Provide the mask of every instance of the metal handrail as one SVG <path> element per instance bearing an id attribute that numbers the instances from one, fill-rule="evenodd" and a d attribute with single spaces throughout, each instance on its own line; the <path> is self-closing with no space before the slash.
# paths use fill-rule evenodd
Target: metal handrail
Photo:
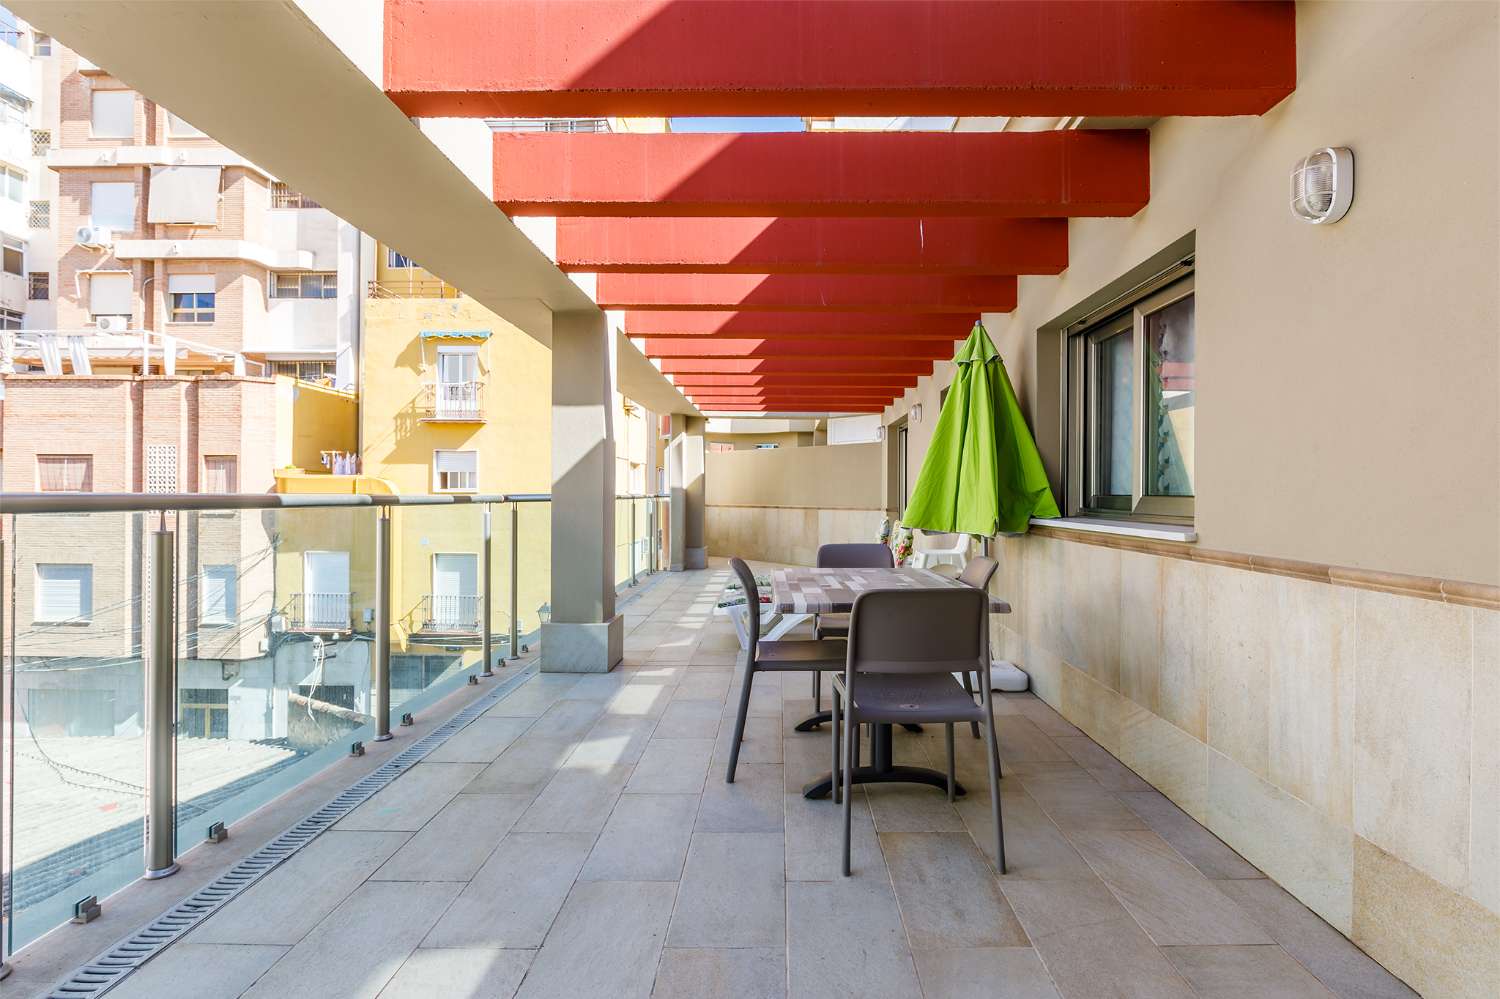
<path id="1" fill-rule="evenodd" d="M 290 494 L 108 493 L 0 492 L 0 514 L 188 511 L 325 507 L 372 507 L 429 506 L 551 502 L 552 494 L 457 494 L 423 495 L 367 494 Z M 669 499 L 669 494 L 620 494 L 616 500 Z"/>
<path id="2" fill-rule="evenodd" d="M 314 648 L 321 635 L 358 632 L 361 640 L 370 641 L 372 739 L 391 739 L 391 639 L 396 630 L 392 612 L 391 507 L 476 505 L 482 513 L 480 594 L 424 595 L 420 621 L 429 638 L 450 634 L 468 646 L 477 637 L 483 662 L 478 676 L 495 677 L 496 643 L 508 642 L 500 660 L 517 660 L 522 654 L 519 607 L 521 554 L 519 508 L 526 504 L 551 502 L 551 493 L 429 495 L 121 493 L 0 492 L 0 515 L 331 508 L 371 508 L 374 532 L 374 600 L 347 591 L 291 593 L 289 600 L 269 609 L 264 624 L 273 635 L 284 631 L 313 636 Z M 176 815 L 177 736 L 174 704 L 180 684 L 177 598 L 185 581 L 177 558 L 179 525 L 164 517 L 151 530 L 143 604 L 148 610 L 141 623 L 147 696 L 144 735 L 148 747 L 145 796 L 148 819 L 143 834 L 147 878 L 164 878 L 178 871 Z M 642 572 L 658 570 L 657 528 L 668 493 L 617 494 L 614 500 L 630 502 L 630 583 L 635 586 Z M 497 633 L 493 625 L 496 584 L 492 553 L 494 506 L 509 504 L 509 634 Z M 648 538 L 637 538 L 636 501 L 647 501 Z M 0 537 L 0 566 L 4 566 L 5 539 Z M 641 542 L 648 544 L 644 562 L 638 560 Z M 0 937 L 0 958 L 6 957 L 5 940 Z"/>

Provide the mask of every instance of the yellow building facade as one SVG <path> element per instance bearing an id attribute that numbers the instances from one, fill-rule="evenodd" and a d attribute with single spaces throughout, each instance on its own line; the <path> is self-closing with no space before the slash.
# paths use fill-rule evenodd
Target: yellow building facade
<path id="1" fill-rule="evenodd" d="M 374 275 L 364 302 L 356 471 L 328 475 L 324 468 L 287 469 L 277 476 L 279 492 L 469 496 L 547 494 L 551 485 L 551 353 L 546 347 L 394 251 L 378 246 Z M 416 671 L 424 686 L 446 674 L 479 666 L 485 507 L 460 503 L 391 509 L 391 550 L 393 675 Z M 371 634 L 374 614 L 374 509 L 311 509 L 280 512 L 275 586 L 287 629 L 358 637 Z M 491 631 L 496 659 L 511 652 L 506 643 L 513 627 L 521 645 L 533 641 L 550 610 L 550 503 L 491 504 Z M 616 394 L 615 428 L 619 494 L 655 493 L 660 478 L 657 415 Z M 650 539 L 658 517 L 647 501 L 617 503 L 617 581 L 623 585 L 650 566 Z M 515 594 L 512 600 L 512 550 L 515 554 Z"/>

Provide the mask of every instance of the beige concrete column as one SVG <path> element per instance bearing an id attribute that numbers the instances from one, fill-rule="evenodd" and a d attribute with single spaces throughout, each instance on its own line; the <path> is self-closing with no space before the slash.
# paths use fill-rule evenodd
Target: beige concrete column
<path id="1" fill-rule="evenodd" d="M 553 672 L 606 672 L 619 663 L 623 655 L 623 621 L 615 609 L 614 560 L 615 449 L 612 424 L 613 396 L 616 379 L 616 341 L 600 311 L 554 313 L 552 333 L 552 403 L 551 620 L 542 625 L 541 668 Z"/>
<path id="2" fill-rule="evenodd" d="M 676 460 L 675 471 L 669 454 L 669 480 L 673 501 L 672 568 L 699 569 L 706 567 L 705 516 L 705 418 L 673 413 L 671 417 L 671 432 Z"/>
<path id="3" fill-rule="evenodd" d="M 686 569 L 704 569 L 707 564 L 705 519 L 706 515 L 705 442 L 706 418 L 688 416 L 686 420 L 685 475 L 685 490 L 684 561 Z"/>

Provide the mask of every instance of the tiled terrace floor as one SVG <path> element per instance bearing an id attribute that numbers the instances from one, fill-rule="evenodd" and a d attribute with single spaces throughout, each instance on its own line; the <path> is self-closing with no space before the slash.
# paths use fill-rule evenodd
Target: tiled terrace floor
<path id="1" fill-rule="evenodd" d="M 857 790 L 852 879 L 838 875 L 838 809 L 829 801 L 806 802 L 799 787 L 828 766 L 829 736 L 791 731 L 811 709 L 809 681 L 803 674 L 757 678 L 737 784 L 723 783 L 723 761 L 736 705 L 736 641 L 729 621 L 712 613 L 729 573 L 716 569 L 663 577 L 624 607 L 629 627 L 625 667 L 604 676 L 537 675 L 404 776 L 123 984 L 112 996 L 157 999 L 231 997 L 567 997 L 1055 997 L 1381 997 L 1413 994 L 1040 701 L 1026 694 L 1000 701 L 1008 875 L 998 879 L 983 852 L 990 840 L 982 745 L 960 731 L 959 764 L 971 794 L 954 807 L 936 790 L 885 786 Z M 897 735 L 897 762 L 941 764 L 941 729 Z"/>

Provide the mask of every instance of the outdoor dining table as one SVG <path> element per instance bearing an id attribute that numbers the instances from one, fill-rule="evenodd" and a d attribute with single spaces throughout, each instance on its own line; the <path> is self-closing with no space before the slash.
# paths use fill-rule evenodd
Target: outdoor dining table
<path id="1" fill-rule="evenodd" d="M 903 567 L 899 568 L 789 568 L 773 570 L 771 609 L 784 615 L 849 614 L 859 593 L 872 590 L 962 587 L 966 584 L 928 569 Z M 913 783 L 927 785 L 947 791 L 946 773 L 926 768 L 894 765 L 891 723 L 873 725 L 871 763 L 854 768 L 853 783 Z M 832 788 L 831 772 L 803 786 L 804 798 L 815 799 L 830 795 Z M 1009 613 L 1009 603 L 991 598 L 991 613 Z M 955 783 L 955 794 L 965 793 L 961 785 Z M 815 720 L 810 719 L 797 727 L 801 730 Z M 814 719 L 826 720 L 826 716 L 820 715 Z"/>

